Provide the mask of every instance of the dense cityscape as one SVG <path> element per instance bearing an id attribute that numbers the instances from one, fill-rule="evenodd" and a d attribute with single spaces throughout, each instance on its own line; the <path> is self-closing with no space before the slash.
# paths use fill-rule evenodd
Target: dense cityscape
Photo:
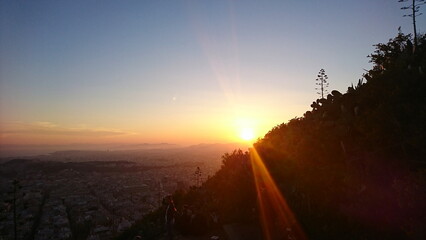
<path id="1" fill-rule="evenodd" d="M 166 159 L 156 165 L 149 161 L 138 162 L 128 161 L 88 161 L 72 162 L 52 161 L 53 156 L 62 156 L 75 157 L 75 152 L 63 152 L 41 157 L 43 159 L 17 159 L 6 161 L 0 165 L 0 169 L 2 177 L 1 186 L 0 239 L 14 239 L 15 230 L 18 239 L 110 239 L 124 231 L 144 215 L 156 209 L 161 205 L 163 198 L 179 189 L 183 190 L 193 185 L 198 185 L 220 168 L 220 156 L 216 155 L 216 161 L 198 162 L 187 156 L 190 161 L 178 161 L 172 158 Z M 83 152 L 78 155 L 83 156 Z"/>

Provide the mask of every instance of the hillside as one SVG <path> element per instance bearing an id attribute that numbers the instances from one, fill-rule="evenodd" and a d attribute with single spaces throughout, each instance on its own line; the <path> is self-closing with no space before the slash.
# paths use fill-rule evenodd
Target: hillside
<path id="1" fill-rule="evenodd" d="M 419 37 L 419 44 L 414 50 L 409 35 L 399 34 L 387 43 L 376 45 L 376 51 L 368 57 L 374 65 L 355 86 L 349 87 L 346 93 L 334 91 L 324 99 L 315 100 L 304 116 L 279 125 L 272 129 L 247 152 L 239 150 L 224 155 L 222 168 L 200 188 L 195 187 L 185 193 L 179 192 L 174 195 L 175 203 L 179 211 L 185 205 L 201 219 L 190 226 L 178 217 L 176 225 L 179 234 L 200 235 L 217 232 L 216 225 L 227 226 L 238 223 L 247 226 L 262 226 L 262 236 L 253 234 L 254 239 L 424 239 L 426 187 L 425 170 L 426 160 L 426 36 Z M 160 237 L 164 209 L 159 209 L 135 225 L 118 239 L 130 239 L 138 233 L 148 239 Z M 211 215 L 219 215 L 219 224 L 211 220 Z M 157 226 L 156 230 L 148 226 Z"/>

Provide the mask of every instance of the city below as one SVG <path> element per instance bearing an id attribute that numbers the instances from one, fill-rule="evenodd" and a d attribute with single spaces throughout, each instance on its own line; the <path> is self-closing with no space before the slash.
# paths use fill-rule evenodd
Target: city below
<path id="1" fill-rule="evenodd" d="M 32 158 L 7 160 L 0 165 L 0 198 L 1 202 L 0 215 L 0 239 L 13 239 L 16 230 L 18 239 L 68 239 L 72 237 L 76 239 L 110 239 L 127 229 L 138 220 L 159 207 L 165 197 L 178 190 L 184 190 L 200 184 L 215 173 L 221 167 L 221 155 L 243 145 L 231 144 L 207 144 L 183 148 L 116 151 L 69 151 L 57 152 Z"/>

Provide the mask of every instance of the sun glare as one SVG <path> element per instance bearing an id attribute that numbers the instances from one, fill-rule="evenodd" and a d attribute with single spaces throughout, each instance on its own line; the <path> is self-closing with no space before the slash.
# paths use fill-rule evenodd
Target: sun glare
<path id="1" fill-rule="evenodd" d="M 240 135 L 241 139 L 246 140 L 244 141 L 249 141 L 254 139 L 255 138 L 254 131 L 253 129 L 248 127 L 245 127 L 241 129 Z"/>

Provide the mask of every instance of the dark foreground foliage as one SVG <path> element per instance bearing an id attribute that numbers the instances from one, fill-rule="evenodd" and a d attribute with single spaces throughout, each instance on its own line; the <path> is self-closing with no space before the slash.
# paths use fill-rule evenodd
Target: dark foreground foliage
<path id="1" fill-rule="evenodd" d="M 426 180 L 425 176 L 426 152 L 426 37 L 420 35 L 415 53 L 409 35 L 400 34 L 386 44 L 378 44 L 374 53 L 369 56 L 374 65 L 355 86 L 350 86 L 345 94 L 333 90 L 327 97 L 311 103 L 312 110 L 305 113 L 303 117 L 293 119 L 287 123 L 276 126 L 254 145 L 300 224 L 309 239 L 424 239 L 426 222 Z M 202 226 L 191 226 L 199 229 L 195 232 L 187 232 L 177 224 L 178 231 L 189 234 L 211 231 L 215 224 L 211 220 L 212 213 L 219 216 L 219 225 L 234 222 L 259 225 L 259 211 L 249 152 L 235 151 L 224 155 L 222 168 L 201 187 L 192 189 L 185 193 L 175 193 L 175 200 L 179 210 L 185 205 L 201 215 L 205 222 Z M 161 225 L 160 221 L 149 216 L 138 225 L 138 230 L 147 231 L 146 239 L 154 239 L 156 235 L 149 235 L 149 225 L 156 221 Z"/>

